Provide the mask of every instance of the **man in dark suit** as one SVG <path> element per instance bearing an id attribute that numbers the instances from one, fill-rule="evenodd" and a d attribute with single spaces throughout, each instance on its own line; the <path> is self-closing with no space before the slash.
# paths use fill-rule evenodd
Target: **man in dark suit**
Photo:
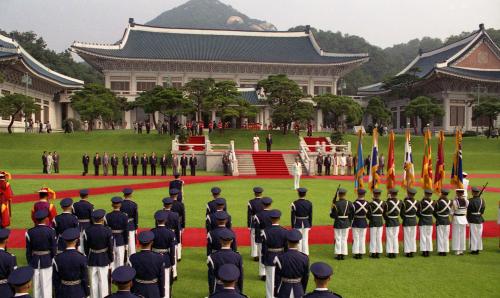
<path id="1" fill-rule="evenodd" d="M 128 167 L 130 162 L 130 158 L 128 157 L 128 153 L 125 153 L 123 157 L 122 158 L 122 163 L 124 172 L 124 176 L 128 176 Z"/>
<path id="2" fill-rule="evenodd" d="M 140 160 L 142 168 L 142 176 L 146 176 L 147 174 L 148 157 L 147 157 L 146 153 L 143 153 L 143 155 Z"/>
<path id="3" fill-rule="evenodd" d="M 94 170 L 95 176 L 99 176 L 99 170 L 101 163 L 101 156 L 100 158 L 99 153 L 96 153 L 93 160 Z"/>
<path id="4" fill-rule="evenodd" d="M 167 174 L 167 167 L 168 159 L 166 155 L 167 154 L 163 154 L 162 158 L 160 159 L 161 173 L 162 176 L 166 176 Z"/>
<path id="5" fill-rule="evenodd" d="M 196 176 L 197 157 L 196 157 L 194 153 L 193 152 L 190 158 L 189 157 L 189 161 L 191 176 Z"/>
<path id="6" fill-rule="evenodd" d="M 48 165 L 47 160 L 47 153 L 45 150 L 42 155 L 42 159 L 43 171 L 41 171 L 45 174 L 49 173 L 48 172 L 47 165 Z"/>
<path id="7" fill-rule="evenodd" d="M 152 152 L 152 154 L 149 159 L 149 163 L 151 168 L 151 176 L 156 176 L 156 167 L 158 160 L 158 159 L 155 152 Z"/>
<path id="8" fill-rule="evenodd" d="M 329 153 L 324 159 L 325 174 L 326 176 L 330 176 L 331 174 L 331 162 L 332 164 L 331 156 Z"/>
<path id="9" fill-rule="evenodd" d="M 187 156 L 186 158 L 186 154 L 183 154 L 180 160 L 181 170 L 181 174 L 182 176 L 186 176 L 186 174 L 187 166 L 189 162 Z"/>
<path id="10" fill-rule="evenodd" d="M 59 154 L 55 151 L 54 150 L 52 157 L 53 157 L 53 161 L 54 173 L 59 173 L 59 164 L 60 158 Z"/>
<path id="11" fill-rule="evenodd" d="M 119 162 L 118 158 L 114 152 L 110 160 L 110 162 L 112 169 L 112 174 L 113 176 L 117 176 L 117 170 Z"/>
<path id="12" fill-rule="evenodd" d="M 83 171 L 82 176 L 86 176 L 88 172 L 88 168 L 90 160 L 90 158 L 87 153 L 84 153 L 83 158 L 82 156 Z"/>
<path id="13" fill-rule="evenodd" d="M 266 138 L 266 144 L 267 152 L 271 152 L 271 147 L 273 142 L 272 140 L 272 136 L 273 135 L 269 134 L 268 135 Z"/>
<path id="14" fill-rule="evenodd" d="M 132 157 L 131 158 L 131 162 L 132 166 L 133 176 L 137 176 L 137 170 L 139 162 L 139 157 L 138 157 L 136 152 L 134 152 Z"/>
<path id="15" fill-rule="evenodd" d="M 322 175 L 322 171 L 323 161 L 324 163 L 323 157 L 321 153 L 319 153 L 316 159 L 317 169 L 317 175 L 320 176 Z"/>

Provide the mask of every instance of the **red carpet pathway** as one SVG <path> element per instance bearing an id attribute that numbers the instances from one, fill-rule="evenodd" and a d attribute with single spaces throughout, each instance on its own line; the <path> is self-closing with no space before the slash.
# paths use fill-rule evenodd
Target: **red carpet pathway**
<path id="1" fill-rule="evenodd" d="M 259 178 L 258 176 L 265 175 L 289 175 L 288 168 L 281 153 L 274 152 L 272 153 L 263 152 L 261 153 L 253 153 L 252 156 L 254 162 L 255 168 L 257 175 L 255 178 Z"/>
<path id="2" fill-rule="evenodd" d="M 187 228 L 183 235 L 183 243 L 184 247 L 206 247 L 206 230 L 203 228 Z M 316 226 L 311 229 L 309 237 L 310 244 L 333 244 L 334 236 L 332 226 Z M 25 248 L 25 229 L 13 229 L 9 241 L 9 248 Z M 500 226 L 494 221 L 488 221 L 484 223 L 483 238 L 494 238 L 500 236 Z M 233 228 L 237 236 L 238 246 L 250 246 L 249 230 L 246 228 Z M 402 228 L 400 228 L 399 240 L 402 241 L 403 237 Z M 369 241 L 369 231 L 367 234 L 367 241 Z M 350 235 L 348 242 L 352 242 L 352 239 Z M 433 239 L 436 237 L 434 228 Z"/>

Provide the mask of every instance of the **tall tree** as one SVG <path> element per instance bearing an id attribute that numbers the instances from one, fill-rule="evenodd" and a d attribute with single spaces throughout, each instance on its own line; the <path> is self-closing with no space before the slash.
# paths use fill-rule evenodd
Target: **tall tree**
<path id="1" fill-rule="evenodd" d="M 481 99 L 480 103 L 473 108 L 473 112 L 472 119 L 477 120 L 482 117 L 488 117 L 489 135 L 487 136 L 491 136 L 491 133 L 494 127 L 494 122 L 498 117 L 500 113 L 500 98 L 496 97 L 485 97 Z"/>
<path id="2" fill-rule="evenodd" d="M 294 119 L 294 116 L 302 105 L 299 105 L 300 100 L 303 96 L 303 93 L 301 89 L 295 81 L 289 79 L 286 75 L 281 74 L 279 75 L 272 75 L 258 83 L 258 88 L 264 88 L 267 97 L 266 101 L 273 110 L 272 118 L 274 123 L 280 125 L 283 130 L 283 133 L 286 134 L 290 125 Z"/>
<path id="3" fill-rule="evenodd" d="M 322 109 L 325 119 L 331 119 L 329 124 L 332 124 L 333 128 L 337 131 L 347 125 L 355 125 L 360 123 L 362 119 L 363 110 L 359 104 L 348 96 L 340 96 L 329 94 L 326 94 L 317 96 L 313 99 L 317 104 L 317 108 Z"/>
<path id="4" fill-rule="evenodd" d="M 168 88 L 160 86 L 156 86 L 155 88 L 141 93 L 134 102 L 132 102 L 128 105 L 128 109 L 139 107 L 143 109 L 146 114 L 151 114 L 155 127 L 157 127 L 157 122 L 155 114 L 157 112 L 164 116 L 169 116 L 171 123 L 173 116 L 184 114 L 192 111 L 192 106 L 191 101 L 184 97 L 181 90 L 173 88 Z"/>
<path id="5" fill-rule="evenodd" d="M 408 105 L 405 109 L 406 116 L 410 117 L 419 118 L 421 121 L 421 133 L 424 134 L 424 129 L 433 119 L 437 117 L 441 117 L 444 115 L 444 111 L 441 105 L 437 104 L 432 98 L 424 96 L 418 96 L 410 101 Z"/>
<path id="6" fill-rule="evenodd" d="M 8 133 L 11 134 L 12 132 L 12 127 L 15 120 L 16 119 L 22 116 L 34 114 L 33 113 L 40 110 L 40 106 L 36 105 L 34 100 L 30 97 L 20 94 L 10 94 L 0 98 L 0 115 L 3 117 L 10 117 L 10 122 L 8 126 Z"/>
<path id="7" fill-rule="evenodd" d="M 187 94 L 189 99 L 191 100 L 196 112 L 196 119 L 198 120 L 202 119 L 202 114 L 206 109 L 206 100 L 210 97 L 212 90 L 215 86 L 215 82 L 211 77 L 206 79 L 194 79 L 189 82 L 185 85 L 183 89 Z"/>
<path id="8" fill-rule="evenodd" d="M 379 124 L 387 124 L 390 122 L 391 118 L 391 112 L 386 106 L 383 100 L 379 97 L 372 97 L 369 101 L 367 106 L 365 109 L 365 113 L 366 115 L 370 115 L 374 124 L 378 123 Z"/>
<path id="9" fill-rule="evenodd" d="M 237 108 L 238 104 L 238 100 L 241 99 L 241 95 L 238 91 L 235 81 L 222 81 L 216 83 L 212 89 L 207 99 L 206 103 L 207 107 L 214 109 L 220 113 L 221 119 L 232 116 L 237 117 L 240 115 L 240 111 Z M 223 129 L 224 131 L 224 124 Z"/>
<path id="10" fill-rule="evenodd" d="M 121 120 L 123 112 L 126 107 L 126 99 L 124 98 L 118 97 L 110 90 L 99 84 L 86 84 L 83 89 L 76 92 L 71 96 L 71 104 L 74 110 L 78 112 L 82 120 L 87 120 L 89 123 L 89 130 L 92 130 L 94 121 L 100 119 L 106 123 L 112 124 L 111 125 L 114 130 L 114 122 Z"/>
<path id="11" fill-rule="evenodd" d="M 414 67 L 407 72 L 403 74 L 392 77 L 388 79 L 383 82 L 383 88 L 390 91 L 391 93 L 400 98 L 414 98 L 419 90 L 415 86 L 421 79 L 417 74 L 421 71 L 418 67 Z"/>

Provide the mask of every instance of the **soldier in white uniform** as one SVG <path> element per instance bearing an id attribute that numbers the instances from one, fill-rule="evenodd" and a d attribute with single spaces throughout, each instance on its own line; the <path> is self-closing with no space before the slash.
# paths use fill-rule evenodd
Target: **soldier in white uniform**
<path id="1" fill-rule="evenodd" d="M 456 197 L 453 202 L 452 209 L 453 220 L 452 218 L 452 250 L 454 250 L 456 255 L 462 255 L 466 249 L 466 227 L 468 223 L 466 216 L 469 202 L 468 201 L 464 194 L 466 190 L 462 189 L 456 189 Z"/>
<path id="2" fill-rule="evenodd" d="M 370 231 L 370 258 L 379 258 L 381 253 L 383 253 L 383 246 L 382 242 L 384 221 L 383 220 L 383 214 L 386 207 L 386 203 L 380 200 L 381 193 L 382 193 L 380 189 L 373 189 L 373 201 L 369 203 L 368 215 Z"/>
<path id="3" fill-rule="evenodd" d="M 450 219 L 451 208 L 452 202 L 447 197 L 449 193 L 449 189 L 442 189 L 440 197 L 436 203 L 434 214 L 436 221 L 436 228 L 437 250 L 440 256 L 446 256 L 449 251 Z"/>
<path id="4" fill-rule="evenodd" d="M 415 188 L 408 188 L 407 191 L 407 196 L 404 200 L 402 205 L 401 214 L 404 236 L 404 252 L 406 257 L 413 257 L 413 254 L 417 252 L 416 244 L 417 222 L 417 217 L 416 219 L 417 211 L 417 201 L 415 200 L 415 196 L 417 192 Z"/>
<path id="5" fill-rule="evenodd" d="M 468 191 L 469 183 L 469 179 L 467 179 L 468 175 L 468 173 L 467 172 L 463 172 L 463 178 L 462 182 L 464 191 L 464 196 L 467 200 L 468 198 Z"/>
<path id="6" fill-rule="evenodd" d="M 399 240 L 398 238 L 399 234 L 400 222 L 399 220 L 401 211 L 403 207 L 403 202 L 397 199 L 398 189 L 389 189 L 390 197 L 386 202 L 386 208 L 384 211 L 384 217 L 386 225 L 386 248 L 387 254 L 389 258 L 396 258 L 399 252 Z"/>
<path id="7" fill-rule="evenodd" d="M 470 246 L 471 254 L 479 255 L 479 251 L 483 249 L 482 236 L 484 219 L 483 216 L 485 209 L 485 202 L 480 196 L 481 190 L 476 187 L 472 187 L 473 196 L 470 201 L 468 206 L 467 213 L 467 219 L 469 223 L 470 227 Z"/>

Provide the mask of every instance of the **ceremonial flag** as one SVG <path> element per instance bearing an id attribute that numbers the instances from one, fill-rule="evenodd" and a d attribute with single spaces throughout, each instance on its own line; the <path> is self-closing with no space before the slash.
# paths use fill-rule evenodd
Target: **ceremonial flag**
<path id="1" fill-rule="evenodd" d="M 439 135 L 438 154 L 436 164 L 434 182 L 434 189 L 437 194 L 440 194 L 442 189 L 443 181 L 445 176 L 444 159 L 444 131 L 440 131 Z"/>
<path id="2" fill-rule="evenodd" d="M 430 145 L 431 137 L 431 133 L 430 129 L 427 129 L 424 135 L 424 150 L 422 167 L 421 172 L 421 180 L 423 189 L 432 189 L 433 184 L 432 183 L 433 174 L 432 171 L 432 160 L 431 143 Z"/>
<path id="3" fill-rule="evenodd" d="M 378 187 L 379 179 L 378 170 L 379 166 L 378 161 L 378 129 L 374 127 L 373 132 L 373 141 L 371 157 L 370 162 L 369 185 L 369 189 L 372 191 Z"/>
<path id="4" fill-rule="evenodd" d="M 402 187 L 408 189 L 408 188 L 412 188 L 414 183 L 414 168 L 412 154 L 411 140 L 410 129 L 407 129 L 406 132 L 405 151 L 403 176 Z"/>
<path id="5" fill-rule="evenodd" d="M 457 130 L 456 133 L 456 147 L 454 156 L 453 160 L 453 164 L 451 174 L 451 184 L 455 186 L 455 187 L 459 189 L 464 187 L 463 184 L 463 180 L 462 157 L 462 134 L 461 130 Z"/>
<path id="6" fill-rule="evenodd" d="M 359 189 L 363 189 L 364 187 L 363 185 L 364 167 L 363 151 L 362 146 L 362 129 L 358 129 L 358 141 L 357 158 L 356 165 L 354 171 L 354 175 L 355 177 L 354 186 L 356 192 Z"/>
<path id="7" fill-rule="evenodd" d="M 395 135 L 394 131 L 390 130 L 392 131 L 389 134 L 389 142 L 387 167 L 386 184 L 387 190 L 389 190 L 395 187 L 396 185 L 395 163 L 394 151 Z"/>

